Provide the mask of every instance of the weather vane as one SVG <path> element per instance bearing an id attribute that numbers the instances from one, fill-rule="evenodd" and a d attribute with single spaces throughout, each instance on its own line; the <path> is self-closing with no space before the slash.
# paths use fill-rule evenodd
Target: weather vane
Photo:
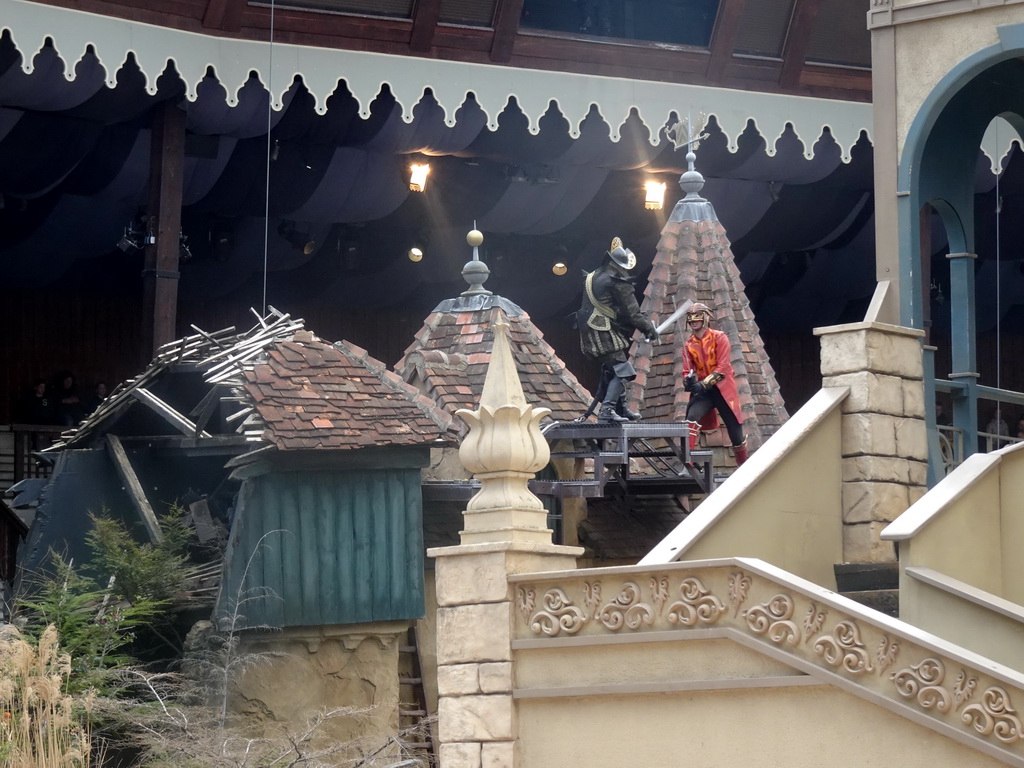
<path id="1" fill-rule="evenodd" d="M 697 124 L 699 127 L 696 132 L 691 130 L 691 123 L 689 115 L 685 118 L 681 119 L 666 130 L 666 134 L 676 150 L 686 147 L 691 151 L 698 150 L 700 142 L 710 135 L 703 131 L 707 124 L 707 114 L 699 111 Z"/>

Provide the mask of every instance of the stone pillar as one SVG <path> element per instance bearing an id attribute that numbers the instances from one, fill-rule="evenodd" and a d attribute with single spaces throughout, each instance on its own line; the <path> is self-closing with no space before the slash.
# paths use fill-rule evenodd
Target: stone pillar
<path id="1" fill-rule="evenodd" d="M 550 411 L 527 404 L 509 347 L 506 323 L 495 326 L 494 347 L 478 411 L 458 410 L 471 428 L 459 451 L 463 463 L 481 482 L 481 489 L 464 511 L 465 526 L 459 546 L 430 549 L 427 554 L 435 559 L 437 597 L 438 727 L 440 768 L 515 768 L 516 721 L 512 643 L 513 593 L 506 579 L 513 573 L 574 569 L 582 548 L 553 545 L 543 505 L 529 490 L 526 482 L 549 461 L 548 447 L 537 423 Z"/>
<path id="2" fill-rule="evenodd" d="M 843 561 L 850 563 L 876 563 L 896 561 L 894 544 L 880 540 L 879 532 L 925 493 L 927 486 L 927 448 L 923 372 L 923 331 L 873 321 L 814 329 L 821 340 L 821 369 L 824 387 L 849 386 L 850 393 L 843 403 L 842 430 L 842 481 Z"/>

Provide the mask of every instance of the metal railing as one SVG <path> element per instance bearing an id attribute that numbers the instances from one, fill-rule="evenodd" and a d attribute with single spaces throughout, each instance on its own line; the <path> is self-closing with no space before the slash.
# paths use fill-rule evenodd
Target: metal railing
<path id="1" fill-rule="evenodd" d="M 48 477 L 51 469 L 48 463 L 40 461 L 35 454 L 48 447 L 57 439 L 65 428 L 58 426 L 46 425 L 12 424 L 0 442 L 0 487 L 5 489 L 25 478 Z"/>

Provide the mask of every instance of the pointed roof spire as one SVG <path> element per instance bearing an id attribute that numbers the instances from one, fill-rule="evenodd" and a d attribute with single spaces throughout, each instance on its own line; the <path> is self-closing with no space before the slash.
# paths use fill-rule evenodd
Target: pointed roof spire
<path id="1" fill-rule="evenodd" d="M 788 418 L 778 386 L 754 317 L 723 226 L 719 221 L 710 202 L 699 195 L 705 179 L 695 168 L 693 148 L 687 154 L 688 169 L 679 181 L 687 196 L 680 200 L 663 228 L 641 308 L 653 318 L 666 318 L 687 299 L 710 306 L 715 316 L 714 326 L 728 335 L 732 348 L 732 359 L 748 445 L 752 449 L 758 447 Z M 642 344 L 632 360 L 639 374 L 630 391 L 632 405 L 640 404 L 647 419 L 684 420 L 688 396 L 676 371 L 688 333 L 682 321 L 662 333 L 659 345 Z M 689 139 L 688 126 L 677 124 L 669 135 L 678 146 L 691 146 L 701 138 Z M 721 430 L 708 438 L 712 447 L 728 444 Z"/>
<path id="2" fill-rule="evenodd" d="M 462 296 L 487 295 L 493 295 L 490 291 L 483 288 L 483 284 L 489 276 L 490 271 L 486 264 L 479 258 L 479 246 L 483 241 L 483 235 L 477 228 L 474 220 L 474 227 L 466 236 L 467 243 L 473 248 L 473 259 L 465 264 L 462 271 L 462 275 L 470 287 L 460 295 Z"/>
<path id="3" fill-rule="evenodd" d="M 489 271 L 479 258 L 478 249 L 484 236 L 474 229 L 466 238 L 474 250 L 474 259 L 466 264 L 463 273 L 471 287 L 456 298 L 442 301 L 427 318 L 395 370 L 404 380 L 417 386 L 427 396 L 452 413 L 461 408 L 472 408 L 481 396 L 488 365 L 493 357 L 492 336 L 499 325 L 505 325 L 515 362 L 520 370 L 522 392 L 526 402 L 551 408 L 554 420 L 570 420 L 579 416 L 590 401 L 591 395 L 568 369 L 525 312 L 517 304 L 482 288 Z M 464 426 L 456 419 L 456 427 L 464 432 Z"/>

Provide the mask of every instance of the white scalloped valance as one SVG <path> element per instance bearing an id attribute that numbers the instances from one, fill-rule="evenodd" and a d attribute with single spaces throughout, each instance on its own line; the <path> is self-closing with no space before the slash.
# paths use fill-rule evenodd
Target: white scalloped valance
<path id="1" fill-rule="evenodd" d="M 186 86 L 188 98 L 195 101 L 200 82 L 212 66 L 234 107 L 238 93 L 254 70 L 271 92 L 275 108 L 281 108 L 283 97 L 298 74 L 316 100 L 318 112 L 326 112 L 327 99 L 343 79 L 360 105 L 362 117 L 369 117 L 371 103 L 386 82 L 402 108 L 405 121 L 413 121 L 413 109 L 429 87 L 445 113 L 448 126 L 456 123 L 456 111 L 471 91 L 488 118 L 489 129 L 497 130 L 499 115 L 513 95 L 536 134 L 540 120 L 553 100 L 569 122 L 573 138 L 592 105 L 596 105 L 617 142 L 620 126 L 634 108 L 651 133 L 652 144 L 658 144 L 660 130 L 673 112 L 681 116 L 701 112 L 714 116 L 735 152 L 738 138 L 752 119 L 766 140 L 768 155 L 774 154 L 776 140 L 790 123 L 803 142 L 807 159 L 813 156 L 814 143 L 827 126 L 847 161 L 863 130 L 871 135 L 871 104 L 687 85 L 544 71 L 401 56 L 232 39 L 165 28 L 19 0 L 0 0 L 0 25 L 10 33 L 23 58 L 23 69 L 30 74 L 34 57 L 49 37 L 63 61 L 68 81 L 75 79 L 75 66 L 91 44 L 103 68 L 107 85 L 112 88 L 129 51 L 145 75 L 149 92 L 155 94 L 157 79 L 171 60 Z"/>

